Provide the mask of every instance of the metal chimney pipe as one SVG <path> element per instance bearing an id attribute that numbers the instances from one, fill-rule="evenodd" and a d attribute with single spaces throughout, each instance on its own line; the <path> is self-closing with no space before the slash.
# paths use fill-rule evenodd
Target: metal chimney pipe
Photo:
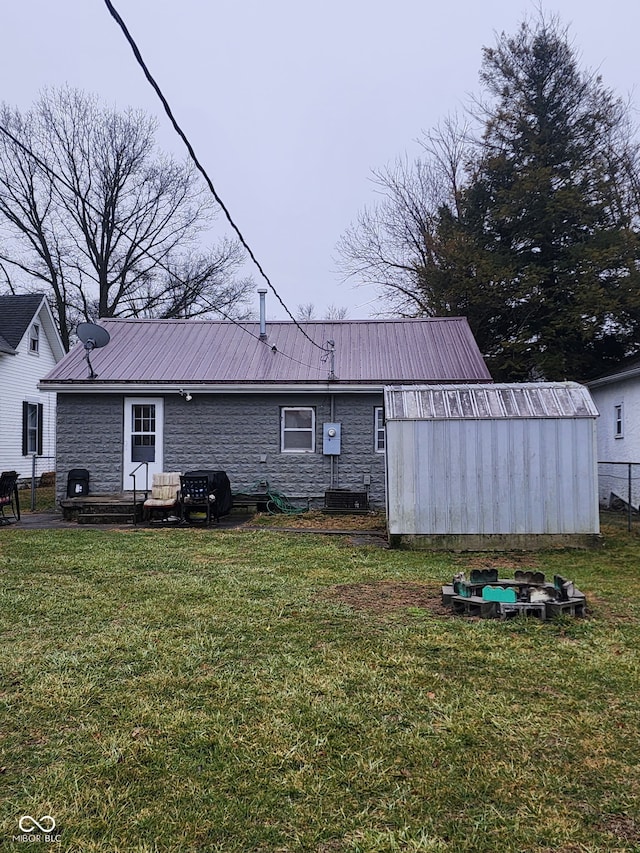
<path id="1" fill-rule="evenodd" d="M 266 299 L 265 299 L 267 291 L 266 289 L 258 289 L 258 293 L 260 297 L 260 339 L 264 340 L 267 338 L 266 327 Z"/>

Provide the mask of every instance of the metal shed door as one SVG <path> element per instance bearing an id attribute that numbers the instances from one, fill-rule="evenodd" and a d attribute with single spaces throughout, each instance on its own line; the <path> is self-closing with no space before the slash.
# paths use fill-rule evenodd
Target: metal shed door
<path id="1" fill-rule="evenodd" d="M 150 489 L 152 481 L 152 474 L 163 472 L 163 398 L 124 398 L 124 444 L 123 489 L 127 491 L 133 489 L 133 479 L 131 475 L 136 468 L 136 488 L 146 488 L 146 466 L 140 463 L 148 463 L 148 484 Z"/>

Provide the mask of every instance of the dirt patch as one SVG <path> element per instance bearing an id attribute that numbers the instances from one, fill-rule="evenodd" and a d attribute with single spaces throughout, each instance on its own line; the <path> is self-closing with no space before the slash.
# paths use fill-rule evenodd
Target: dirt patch
<path id="1" fill-rule="evenodd" d="M 296 529 L 329 530 L 362 531 L 371 531 L 381 533 L 386 532 L 386 523 L 384 515 L 375 512 L 363 514 L 329 514 L 318 511 L 311 511 L 296 515 L 282 514 L 273 515 L 266 513 L 260 513 L 253 517 L 251 524 L 269 527 L 284 527 Z"/>
<path id="2" fill-rule="evenodd" d="M 627 842 L 632 842 L 634 845 L 640 842 L 640 827 L 633 818 L 626 815 L 606 815 L 600 824 L 599 828 L 614 836 L 618 839 Z"/>
<path id="3" fill-rule="evenodd" d="M 498 568 L 500 577 L 508 577 L 510 572 L 512 574 L 517 570 L 521 570 L 525 571 L 529 569 L 536 570 L 539 565 L 539 561 L 536 556 L 529 553 L 523 553 L 522 555 L 518 554 L 501 555 L 497 554 L 472 554 L 460 556 L 458 560 L 462 570 L 469 576 L 472 569 L 477 569 Z"/>
<path id="4" fill-rule="evenodd" d="M 401 609 L 416 608 L 427 610 L 436 616 L 451 617 L 451 611 L 441 603 L 441 587 L 414 582 L 382 581 L 380 582 L 345 584 L 332 587 L 323 591 L 321 598 L 347 605 L 357 610 L 365 610 L 380 614 L 387 614 Z"/>

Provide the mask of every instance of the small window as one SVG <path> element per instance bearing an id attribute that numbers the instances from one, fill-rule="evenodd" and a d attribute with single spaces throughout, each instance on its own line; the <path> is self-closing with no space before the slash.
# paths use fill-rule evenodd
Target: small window
<path id="1" fill-rule="evenodd" d="M 311 408 L 295 407 L 297 408 L 281 408 L 281 451 L 296 453 L 315 452 L 315 410 Z"/>
<path id="2" fill-rule="evenodd" d="M 614 434 L 615 438 L 621 438 L 624 436 L 623 423 L 623 404 L 618 404 L 614 406 Z"/>
<path id="3" fill-rule="evenodd" d="M 383 453 L 385 449 L 385 430 L 383 408 L 377 406 L 374 410 L 374 447 L 376 452 Z"/>
<path id="4" fill-rule="evenodd" d="M 34 354 L 38 354 L 39 350 L 39 343 L 40 329 L 39 325 L 34 323 L 31 327 L 29 339 L 29 351 Z"/>
<path id="5" fill-rule="evenodd" d="M 156 456 L 156 408 L 154 404 L 134 404 L 131 408 L 131 437 L 132 445 L 131 462 L 155 462 Z"/>
<path id="6" fill-rule="evenodd" d="M 22 444 L 22 455 L 26 456 L 34 454 L 42 455 L 43 451 L 43 408 L 42 404 L 36 403 L 32 403 L 25 401 L 23 405 Z"/>

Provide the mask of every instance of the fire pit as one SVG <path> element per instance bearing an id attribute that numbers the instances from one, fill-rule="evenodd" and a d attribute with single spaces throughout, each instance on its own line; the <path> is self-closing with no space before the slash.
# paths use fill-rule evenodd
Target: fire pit
<path id="1" fill-rule="evenodd" d="M 516 571 L 513 579 L 498 579 L 498 569 L 472 570 L 469 581 L 464 572 L 458 573 L 453 577 L 452 583 L 442 586 L 442 602 L 459 614 L 504 619 L 519 615 L 533 616 L 545 621 L 559 615 L 584 616 L 586 611 L 586 597 L 571 581 L 555 574 L 553 583 L 547 583 L 543 572 Z"/>

